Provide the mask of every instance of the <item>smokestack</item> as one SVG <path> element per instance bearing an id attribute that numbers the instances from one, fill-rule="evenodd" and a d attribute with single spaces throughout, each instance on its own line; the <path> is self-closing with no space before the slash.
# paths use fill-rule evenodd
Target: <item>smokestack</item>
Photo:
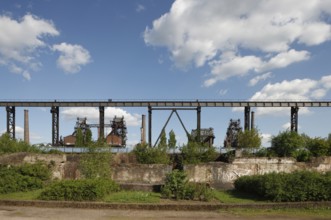
<path id="1" fill-rule="evenodd" d="M 255 122 L 254 115 L 254 111 L 252 111 L 251 114 L 251 130 L 254 129 L 255 129 Z"/>
<path id="2" fill-rule="evenodd" d="M 28 110 L 25 109 L 24 112 L 24 142 L 28 143 L 29 144 L 30 144 L 29 137 L 29 117 Z"/>
<path id="3" fill-rule="evenodd" d="M 146 142 L 146 122 L 145 124 L 146 120 L 146 116 L 144 115 L 142 115 L 142 119 L 141 134 L 141 144 L 145 144 Z"/>

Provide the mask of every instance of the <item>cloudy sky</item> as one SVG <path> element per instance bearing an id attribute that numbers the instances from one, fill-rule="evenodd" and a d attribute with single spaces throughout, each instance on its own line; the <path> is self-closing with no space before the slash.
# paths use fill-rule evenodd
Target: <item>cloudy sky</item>
<path id="1" fill-rule="evenodd" d="M 331 0 L 283 0 L 273 1 L 251 0 L 176 0 L 172 1 L 144 0 L 125 1 L 121 0 L 38 0 L 32 1 L 0 0 L 0 100 L 103 100 L 107 99 L 130 100 L 159 99 L 194 100 L 198 99 L 219 100 L 330 100 L 331 78 Z M 314 136 L 326 137 L 331 131 L 331 109 L 305 108 L 299 109 L 299 132 Z M 202 127 L 213 127 L 216 135 L 215 145 L 221 147 L 230 118 L 243 120 L 243 109 L 219 108 L 202 108 Z M 256 125 L 265 138 L 264 143 L 267 147 L 268 138 L 289 127 L 290 109 L 258 109 L 251 109 L 256 112 Z M 51 142 L 51 115 L 47 108 L 29 108 L 31 143 Z M 146 108 L 107 108 L 106 113 L 106 123 L 115 116 L 124 116 L 128 126 L 128 143 L 132 145 L 140 140 L 141 114 L 147 114 Z M 60 135 L 65 136 L 71 134 L 77 117 L 87 117 L 89 122 L 96 122 L 98 118 L 98 109 L 90 108 L 62 108 L 60 112 Z M 158 135 L 170 112 L 155 111 L 153 115 L 153 140 Z M 167 131 L 174 130 L 180 143 L 186 142 L 184 132 L 175 116 L 168 125 Z M 179 112 L 187 129 L 192 130 L 196 125 L 196 115 L 195 111 L 183 112 Z M 16 113 L 17 136 L 21 138 L 23 129 L 23 108 L 17 108 Z M 0 133 L 6 129 L 6 113 L 4 107 L 0 111 Z"/>

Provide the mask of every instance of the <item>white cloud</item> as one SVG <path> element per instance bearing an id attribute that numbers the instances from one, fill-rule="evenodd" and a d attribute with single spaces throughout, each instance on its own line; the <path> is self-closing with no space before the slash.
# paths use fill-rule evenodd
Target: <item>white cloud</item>
<path id="1" fill-rule="evenodd" d="M 6 15 L 0 15 L 0 65 L 6 66 L 10 72 L 22 75 L 27 80 L 31 80 L 31 72 L 39 70 L 42 66 L 39 55 L 42 51 L 51 49 L 62 53 L 57 61 L 60 68 L 69 73 L 74 73 L 80 71 L 82 65 L 85 65 L 91 61 L 91 59 L 88 51 L 79 45 L 74 45 L 63 43 L 54 45 L 52 48 L 47 41 L 48 36 L 54 37 L 60 34 L 56 28 L 52 21 L 43 19 L 31 14 L 27 14 L 19 20 L 16 20 Z"/>
<path id="2" fill-rule="evenodd" d="M 261 66 L 259 72 L 266 71 L 274 69 L 283 68 L 293 63 L 302 61 L 307 60 L 310 58 L 310 53 L 307 51 L 297 51 L 293 49 L 291 49 L 291 50 L 279 53 L 275 56 L 273 57 L 267 62 Z"/>
<path id="3" fill-rule="evenodd" d="M 269 83 L 263 87 L 260 91 L 256 92 L 249 100 L 256 101 L 260 100 L 267 101 L 287 101 L 285 100 L 292 101 L 292 100 L 301 101 L 299 100 L 306 101 L 320 99 L 326 96 L 327 92 L 331 89 L 330 85 L 331 75 L 323 76 L 320 80 L 304 79 L 296 79 L 289 81 L 285 80 L 281 82 L 272 84 L 273 83 Z M 256 114 L 261 115 L 273 114 L 274 115 L 288 115 L 289 113 L 288 108 L 256 108 Z M 308 108 L 303 108 L 299 110 L 300 114 L 309 114 L 310 112 Z M 235 111 L 239 111 L 241 109 L 234 109 Z"/>
<path id="4" fill-rule="evenodd" d="M 140 4 L 139 3 L 136 7 L 136 12 L 140 13 L 141 12 L 146 10 L 146 7 L 144 5 Z"/>
<path id="5" fill-rule="evenodd" d="M 323 43 L 331 39 L 331 26 L 325 19 L 325 15 L 331 15 L 331 1 L 315 0 L 291 0 L 268 1 L 256 0 L 247 1 L 237 0 L 230 1 L 224 0 L 176 0 L 169 11 L 154 21 L 151 27 L 146 27 L 144 34 L 144 40 L 147 45 L 166 47 L 170 51 L 171 57 L 177 67 L 184 68 L 193 63 L 197 68 L 209 64 L 211 70 L 209 77 L 203 84 L 208 87 L 219 81 L 232 77 L 244 76 L 253 71 L 260 73 L 277 68 L 283 68 L 293 63 L 310 59 L 310 51 L 296 51 L 294 47 L 298 44 L 303 44 L 309 47 Z M 227 56 L 228 52 L 233 54 L 230 60 Z M 245 57 L 240 54 L 241 50 L 245 51 Z"/>
<path id="6" fill-rule="evenodd" d="M 21 20 L 16 20 L 4 15 L 0 16 L 0 61 L 1 59 L 0 65 L 4 65 L 8 67 L 9 71 L 16 74 L 21 74 L 25 79 L 30 80 L 31 76 L 28 70 L 36 70 L 41 66 L 40 62 L 37 60 L 38 54 L 42 48 L 46 48 L 47 43 L 42 40 L 48 36 L 57 36 L 59 33 L 52 22 L 27 13 Z"/>
<path id="7" fill-rule="evenodd" d="M 262 75 L 259 75 L 253 78 L 249 81 L 249 86 L 255 86 L 258 82 L 263 81 L 267 79 L 272 77 L 272 73 L 270 72 L 268 72 Z"/>
<path id="8" fill-rule="evenodd" d="M 88 123 L 99 123 L 99 109 L 97 108 L 65 108 L 61 113 L 64 117 L 64 118 L 69 120 L 71 119 L 75 119 L 78 117 L 82 118 L 86 117 L 88 121 Z M 105 124 L 110 123 L 110 122 L 115 116 L 118 117 L 122 117 L 124 116 L 125 123 L 129 126 L 139 126 L 141 123 L 141 116 L 138 114 L 131 114 L 124 110 L 120 108 L 111 107 L 107 107 L 106 109 L 105 107 Z"/>
<path id="9" fill-rule="evenodd" d="M 261 143 L 262 141 L 261 145 L 264 147 L 269 147 L 270 145 L 271 140 L 272 136 L 271 134 L 270 134 L 265 133 L 261 134 L 262 138 Z"/>
<path id="10" fill-rule="evenodd" d="M 57 61 L 58 66 L 66 72 L 69 73 L 76 73 L 80 71 L 81 70 L 81 66 L 85 65 L 92 61 L 89 53 L 86 49 L 79 45 L 75 45 L 64 43 L 60 43 L 62 44 L 53 45 L 52 49 L 55 51 L 59 51 L 61 54 Z"/>

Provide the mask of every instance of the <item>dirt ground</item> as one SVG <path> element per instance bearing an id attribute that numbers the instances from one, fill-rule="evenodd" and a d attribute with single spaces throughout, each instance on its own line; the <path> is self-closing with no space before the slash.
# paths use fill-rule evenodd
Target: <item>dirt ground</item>
<path id="1" fill-rule="evenodd" d="M 255 216 L 250 218 L 248 217 L 238 216 L 224 212 L 203 212 L 181 211 L 148 211 L 126 210 L 115 210 L 103 209 L 99 210 L 93 209 L 84 209 L 62 208 L 46 208 L 28 207 L 0 206 L 0 220 L 30 220 L 38 220 L 42 219 L 53 220 L 65 219 L 76 220 L 94 219 L 99 220 L 132 220 L 130 219 L 139 220 L 148 219 L 167 220 L 171 219 L 180 220 L 187 220 L 220 219 L 233 220 L 256 219 L 260 220 L 264 219 L 281 220 L 298 220 L 303 218 L 276 216 L 269 217 L 263 216 L 257 217 Z"/>

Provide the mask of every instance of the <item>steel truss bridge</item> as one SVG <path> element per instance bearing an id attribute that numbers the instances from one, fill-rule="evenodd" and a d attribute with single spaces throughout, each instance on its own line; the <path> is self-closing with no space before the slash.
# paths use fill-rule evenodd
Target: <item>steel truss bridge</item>
<path id="1" fill-rule="evenodd" d="M 244 107 L 244 125 L 245 129 L 250 129 L 250 115 L 251 107 L 286 107 L 290 108 L 291 131 L 298 131 L 298 112 L 300 107 L 331 107 L 331 101 L 235 101 L 201 100 L 141 100 L 137 101 L 117 100 L 107 99 L 109 100 L 92 101 L 86 100 L 74 101 L 76 100 L 69 101 L 65 100 L 37 101 L 30 101 L 26 100 L 14 101 L 0 100 L 0 107 L 5 107 L 7 114 L 7 133 L 9 133 L 12 138 L 15 138 L 15 107 L 49 107 L 52 115 L 52 145 L 59 145 L 59 107 L 99 107 L 99 119 L 100 131 L 99 133 L 100 137 L 104 137 L 104 129 L 105 125 L 104 120 L 104 113 L 105 107 L 144 107 L 148 108 L 148 140 L 150 147 L 152 144 L 152 110 L 197 110 L 197 130 L 201 130 L 201 108 L 206 107 Z"/>

